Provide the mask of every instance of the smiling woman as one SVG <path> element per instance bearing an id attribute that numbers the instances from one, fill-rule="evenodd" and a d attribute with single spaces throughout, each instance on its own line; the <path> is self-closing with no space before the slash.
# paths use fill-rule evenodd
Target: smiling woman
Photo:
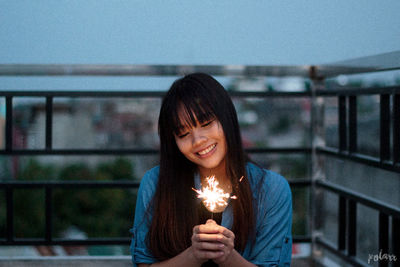
<path id="1" fill-rule="evenodd" d="M 142 179 L 138 194 L 131 247 L 132 259 L 135 266 L 146 266 L 154 264 L 160 266 L 289 266 L 291 257 L 291 223 L 292 213 L 291 192 L 287 182 L 282 176 L 262 168 L 250 162 L 243 149 L 237 115 L 233 103 L 225 89 L 211 76 L 201 73 L 193 73 L 175 81 L 163 99 L 159 117 L 160 155 L 160 165 L 148 171 Z M 230 199 L 225 209 L 218 210 L 219 214 L 214 220 L 207 220 L 210 215 L 195 194 L 208 180 L 209 176 L 215 177 L 221 190 L 226 194 L 236 196 Z"/>
<path id="2" fill-rule="evenodd" d="M 226 145 L 224 133 L 220 122 L 216 119 L 212 119 L 203 123 L 198 122 L 196 118 L 196 125 L 189 128 L 185 128 L 182 134 L 175 135 L 176 144 L 183 155 L 190 161 L 196 164 L 199 170 L 201 177 L 205 177 L 211 173 L 215 174 L 219 173 L 221 174 L 217 176 L 221 179 L 225 180 L 225 163 Z"/>

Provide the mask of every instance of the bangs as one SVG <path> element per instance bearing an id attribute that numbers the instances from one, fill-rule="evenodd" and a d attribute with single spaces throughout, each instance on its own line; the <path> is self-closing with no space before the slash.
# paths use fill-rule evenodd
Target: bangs
<path id="1" fill-rule="evenodd" d="M 190 129 L 199 126 L 196 124 L 202 124 L 214 119 L 218 119 L 223 126 L 226 120 L 227 112 L 232 108 L 226 99 L 230 100 L 224 88 L 214 79 L 208 75 L 200 73 L 195 73 L 184 77 L 175 81 L 165 96 L 161 107 L 158 127 L 160 138 L 164 142 L 170 142 L 174 139 L 174 135 L 178 135 L 186 129 Z"/>
<path id="2" fill-rule="evenodd" d="M 212 108 L 210 103 L 207 101 L 202 101 L 198 98 L 193 98 L 185 100 L 181 100 L 177 107 L 173 112 L 172 116 L 173 120 L 172 124 L 174 134 L 179 134 L 183 130 L 187 128 L 192 128 L 197 126 L 197 123 L 202 124 L 207 122 L 215 118 L 216 118 L 215 112 Z"/>

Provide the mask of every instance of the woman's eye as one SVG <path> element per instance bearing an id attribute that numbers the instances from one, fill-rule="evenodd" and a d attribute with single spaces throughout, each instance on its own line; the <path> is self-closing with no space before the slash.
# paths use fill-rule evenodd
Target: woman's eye
<path id="1" fill-rule="evenodd" d="M 188 132 L 181 134 L 178 135 L 179 138 L 183 138 L 188 135 Z"/>
<path id="2" fill-rule="evenodd" d="M 214 120 L 210 120 L 212 121 L 209 121 L 202 125 L 202 127 L 205 127 L 210 125 Z"/>

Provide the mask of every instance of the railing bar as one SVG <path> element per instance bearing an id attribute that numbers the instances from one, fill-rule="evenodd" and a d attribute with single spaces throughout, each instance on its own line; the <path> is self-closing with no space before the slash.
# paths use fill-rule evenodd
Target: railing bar
<path id="1" fill-rule="evenodd" d="M 131 241 L 130 238 L 100 238 L 80 239 L 76 240 L 72 239 L 54 239 L 50 242 L 44 239 L 24 239 L 16 239 L 11 242 L 4 240 L 0 240 L 0 246 L 5 245 L 21 246 L 30 245 L 35 245 L 33 246 L 42 245 L 85 245 L 129 245 Z"/>
<path id="2" fill-rule="evenodd" d="M 351 256 L 356 256 L 357 238 L 357 203 L 353 200 L 351 198 L 348 202 L 348 255 Z"/>
<path id="3" fill-rule="evenodd" d="M 250 153 L 289 153 L 291 154 L 296 153 L 300 153 L 311 154 L 312 150 L 311 147 L 278 147 L 274 148 L 247 148 L 246 147 L 245 152 Z"/>
<path id="4" fill-rule="evenodd" d="M 31 156 L 38 155 L 112 155 L 119 154 L 123 155 L 134 154 L 158 154 L 160 150 L 154 149 L 53 149 L 49 150 L 43 149 L 18 149 L 10 152 L 4 151 L 0 151 L 0 155 L 33 155 Z M 248 148 L 244 150 L 248 153 L 303 153 L 307 154 L 311 153 L 311 148 L 305 147 L 278 147 L 276 148 Z"/>
<path id="5" fill-rule="evenodd" d="M 261 92 L 241 91 L 228 91 L 229 95 L 232 97 L 258 97 L 262 98 L 267 97 L 311 97 L 312 93 L 307 91 L 303 92 L 285 92 L 271 91 L 273 92 L 267 91 Z"/>
<path id="6" fill-rule="evenodd" d="M 390 160 L 390 95 L 386 94 L 382 94 L 380 97 L 380 157 L 381 161 L 385 161 Z"/>
<path id="7" fill-rule="evenodd" d="M 0 182 L 0 188 L 5 187 L 5 188 L 9 187 L 16 188 L 43 188 L 47 187 L 60 188 L 72 188 L 76 187 L 80 189 L 81 188 L 104 188 L 102 187 L 111 188 L 120 188 L 127 187 L 138 188 L 140 184 L 139 182 L 123 181 L 97 181 L 99 182 L 77 180 L 75 181 L 48 181 L 44 182 L 28 181 L 17 181 L 7 182 L 9 181 Z"/>
<path id="8" fill-rule="evenodd" d="M 0 246 L 5 245 L 18 245 L 16 246 L 25 245 L 103 245 L 129 245 L 132 239 L 128 238 L 100 238 L 78 239 L 68 239 L 54 238 L 50 241 L 45 239 L 37 238 L 17 238 L 11 242 L 4 239 L 0 239 Z M 307 236 L 293 236 L 293 243 L 307 243 L 311 242 L 311 237 Z"/>
<path id="9" fill-rule="evenodd" d="M 136 89 L 131 89 L 124 91 L 117 91 L 110 89 L 106 89 L 103 91 L 90 91 L 86 89 L 78 90 L 66 90 L 54 91 L 50 90 L 38 91 L 25 91 L 21 89 L 17 91 L 13 90 L 0 92 L 0 96 L 16 96 L 20 97 L 24 96 L 35 97 L 44 97 L 48 96 L 59 97 L 153 97 L 160 98 L 165 95 L 166 91 L 153 89 L 148 89 L 145 91 L 139 91 Z M 387 87 L 366 88 L 356 89 L 353 88 L 343 89 L 316 90 L 316 96 L 327 97 L 341 95 L 345 96 L 348 95 L 363 95 L 386 94 L 400 94 L 400 86 L 391 86 Z M 311 97 L 311 92 L 276 92 L 242 91 L 228 91 L 229 94 L 234 97 L 287 97 L 285 96 L 294 97 Z"/>
<path id="10" fill-rule="evenodd" d="M 197 72 L 205 72 L 215 76 L 271 76 L 275 77 L 296 76 L 308 78 L 310 65 L 297 66 L 251 65 L 160 65 L 144 65 L 122 64 L 0 64 L 0 76 L 87 76 L 132 76 L 147 77 L 151 76 L 168 77 L 181 76 L 188 73 Z M 378 71 L 379 69 L 373 68 L 339 67 L 330 65 L 329 69 L 337 74 L 339 70 L 346 71 L 346 73 L 357 73 L 365 71 Z M 324 67 L 326 73 L 327 67 Z"/>
<path id="11" fill-rule="evenodd" d="M 117 91 L 110 89 L 102 91 L 73 90 L 57 91 L 45 90 L 47 91 L 4 91 L 0 92 L 0 96 L 5 96 L 28 97 L 61 97 L 65 98 L 68 97 L 73 98 L 80 97 L 84 98 L 88 97 L 97 98 L 108 98 L 112 97 L 119 98 L 127 98 L 125 97 L 140 98 L 146 97 L 155 98 L 161 98 L 165 95 L 166 91 L 161 91 L 149 89 L 148 91 L 136 91 L 132 90 L 122 91 Z M 251 92 L 248 93 L 251 95 Z"/>
<path id="12" fill-rule="evenodd" d="M 380 168 L 382 169 L 400 173 L 400 164 L 398 163 L 394 165 L 393 163 L 389 161 L 381 162 L 378 158 L 370 156 L 360 154 L 356 153 L 348 154 L 344 153 L 340 153 L 338 149 L 337 148 L 325 147 L 318 147 L 316 152 L 322 153 L 342 159 L 346 159 L 350 160 L 370 166 Z"/>
<path id="13" fill-rule="evenodd" d="M 139 187 L 140 183 L 138 182 L 122 181 L 101 181 L 97 182 L 77 180 L 78 181 L 48 181 L 44 182 L 34 181 L 14 181 L 10 182 L 4 181 L 0 181 L 0 188 L 12 187 L 15 188 L 45 188 L 49 187 L 56 188 L 71 188 L 75 187 L 82 188 L 87 188 L 91 187 L 96 188 L 104 188 L 102 187 L 111 188 L 130 187 L 135 188 Z M 288 179 L 289 185 L 296 187 L 307 187 L 311 185 L 311 180 L 307 179 L 298 179 Z"/>
<path id="14" fill-rule="evenodd" d="M 400 208 L 396 206 L 388 204 L 376 199 L 369 197 L 365 195 L 348 189 L 342 186 L 337 185 L 330 182 L 324 181 L 316 181 L 316 185 L 319 187 L 324 188 L 332 192 L 336 193 L 349 199 L 354 200 L 359 203 L 369 207 L 380 211 L 390 215 L 399 216 L 400 218 Z"/>
<path id="15" fill-rule="evenodd" d="M 76 90 L 64 90 L 54 91 L 50 90 L 36 91 L 25 91 L 21 89 L 17 91 L 13 90 L 0 92 L 0 96 L 14 96 L 21 97 L 25 96 L 34 97 L 44 97 L 48 96 L 59 97 L 153 97 L 160 98 L 164 96 L 167 90 L 146 89 L 146 91 L 142 91 L 135 89 L 128 89 L 124 91 L 117 91 L 110 89 L 106 89 L 103 91 L 90 91 L 86 89 Z M 345 96 L 356 95 L 392 94 L 396 94 L 400 93 L 400 87 L 396 86 L 391 87 L 366 88 L 356 89 L 342 89 L 316 90 L 316 96 L 327 97 L 341 95 Z M 266 91 L 262 92 L 258 91 L 229 91 L 230 96 L 235 97 L 311 97 L 311 92 L 274 92 Z"/>
<path id="16" fill-rule="evenodd" d="M 161 98 L 165 95 L 166 91 L 155 90 L 149 89 L 145 91 L 135 91 L 134 89 L 125 91 L 115 91 L 111 89 L 101 91 L 74 90 L 54 91 L 4 91 L 0 93 L 0 96 L 15 96 L 22 97 L 26 96 L 33 97 L 69 97 L 73 98 L 78 97 L 92 97 L 96 98 L 109 97 L 130 97 L 134 98 L 141 97 L 150 97 Z M 262 98 L 267 97 L 311 97 L 311 92 L 304 91 L 298 92 L 281 92 L 273 91 L 275 92 L 265 91 L 262 92 L 258 91 L 228 91 L 228 94 L 232 97 L 258 97 Z"/>
<path id="17" fill-rule="evenodd" d="M 339 147 L 340 151 L 344 151 L 347 150 L 347 120 L 346 116 L 347 112 L 346 97 L 344 96 L 339 96 L 338 99 L 338 104 L 339 102 L 338 108 L 339 128 Z"/>
<path id="18" fill-rule="evenodd" d="M 395 94 L 393 97 L 393 148 L 393 163 L 395 164 L 400 163 L 400 94 Z"/>
<path id="19" fill-rule="evenodd" d="M 346 255 L 344 252 L 344 251 L 337 250 L 334 246 L 327 241 L 321 238 L 322 237 L 317 237 L 319 238 L 316 238 L 316 243 L 324 248 L 328 250 L 335 255 L 348 263 L 352 264 L 352 266 L 362 267 L 366 267 L 370 266 L 354 257 Z"/>
<path id="20" fill-rule="evenodd" d="M 8 153 L 12 151 L 13 147 L 13 136 L 12 138 L 13 132 L 12 130 L 13 126 L 13 109 L 12 98 L 11 96 L 7 96 L 6 99 L 6 130 L 5 134 L 6 138 L 5 151 L 6 152 Z"/>
<path id="21" fill-rule="evenodd" d="M 357 97 L 355 96 L 350 96 L 349 99 L 349 149 L 350 153 L 358 152 L 357 151 Z"/>
<path id="22" fill-rule="evenodd" d="M 46 144 L 46 150 L 51 150 L 52 148 L 52 134 L 53 114 L 53 97 L 51 96 L 47 96 L 46 99 L 46 128 L 45 132 Z"/>
<path id="23" fill-rule="evenodd" d="M 293 178 L 295 179 L 288 179 L 289 184 L 292 186 L 304 186 L 306 187 L 311 186 L 312 182 L 310 179 L 299 179 Z"/>
<path id="24" fill-rule="evenodd" d="M 47 242 L 51 242 L 52 240 L 53 221 L 52 192 L 52 187 L 48 186 L 46 186 L 45 189 L 45 220 L 46 218 L 45 227 L 45 238 Z"/>
<path id="25" fill-rule="evenodd" d="M 388 255 L 389 251 L 389 246 L 388 248 L 389 242 L 389 216 L 381 211 L 379 213 L 379 252 L 383 255 Z M 379 267 L 387 267 L 389 262 L 383 259 L 379 261 Z"/>
<path id="26" fill-rule="evenodd" d="M 34 156 L 45 155 L 117 155 L 115 154 L 122 155 L 136 154 L 149 155 L 154 154 L 154 155 L 159 153 L 159 151 L 155 149 L 96 149 L 54 149 L 50 150 L 42 149 L 17 149 L 19 150 L 14 150 L 10 152 L 4 151 L 0 151 L 0 155 L 30 155 Z"/>
<path id="27" fill-rule="evenodd" d="M 379 87 L 361 88 L 357 89 L 349 87 L 350 88 L 342 88 L 338 89 L 332 88 L 328 90 L 317 90 L 316 92 L 317 96 L 325 97 L 341 95 L 362 95 L 391 94 L 400 93 L 400 87 L 398 86 L 390 86 L 386 87 Z"/>
<path id="28" fill-rule="evenodd" d="M 293 243 L 311 243 L 312 239 L 310 236 L 300 236 L 294 235 L 292 239 L 293 241 Z"/>
<path id="29" fill-rule="evenodd" d="M 13 188 L 11 187 L 6 187 L 6 202 L 7 210 L 6 208 L 7 227 L 6 225 L 7 232 L 6 234 L 8 243 L 9 242 L 12 242 L 14 239 L 14 207 L 13 192 Z"/>
<path id="30" fill-rule="evenodd" d="M 340 250 L 344 251 L 346 248 L 346 241 L 347 217 L 347 202 L 345 197 L 341 196 L 339 197 L 338 214 L 338 250 Z"/>
<path id="31" fill-rule="evenodd" d="M 396 256 L 397 258 L 397 266 L 399 266 L 400 264 L 400 241 L 399 243 L 400 237 L 400 217 L 392 216 L 392 238 L 391 236 L 392 249 L 391 254 Z"/>

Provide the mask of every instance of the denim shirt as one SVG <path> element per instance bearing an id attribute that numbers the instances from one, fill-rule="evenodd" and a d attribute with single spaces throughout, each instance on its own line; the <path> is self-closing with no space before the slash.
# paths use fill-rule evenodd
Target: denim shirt
<path id="1" fill-rule="evenodd" d="M 286 179 L 278 174 L 268 170 L 263 169 L 251 163 L 246 164 L 247 177 L 244 179 L 249 179 L 250 184 L 253 194 L 253 203 L 255 204 L 256 220 L 256 233 L 254 245 L 250 240 L 246 245 L 245 249 L 241 254 L 246 260 L 258 266 L 290 266 L 291 260 L 292 238 L 291 232 L 292 220 L 292 202 L 291 191 Z M 135 214 L 134 225 L 130 232 L 133 234 L 131 245 L 132 262 L 135 267 L 137 263 L 143 263 L 150 264 L 158 261 L 152 255 L 146 245 L 145 239 L 149 228 L 149 222 L 145 218 L 146 210 L 151 200 L 156 189 L 159 171 L 159 167 L 157 166 L 146 172 L 141 182 L 138 193 Z M 228 204 L 222 215 L 222 220 L 221 225 L 231 230 L 233 222 L 233 216 L 232 205 Z M 196 189 L 200 189 L 200 180 L 198 176 L 194 176 Z"/>

